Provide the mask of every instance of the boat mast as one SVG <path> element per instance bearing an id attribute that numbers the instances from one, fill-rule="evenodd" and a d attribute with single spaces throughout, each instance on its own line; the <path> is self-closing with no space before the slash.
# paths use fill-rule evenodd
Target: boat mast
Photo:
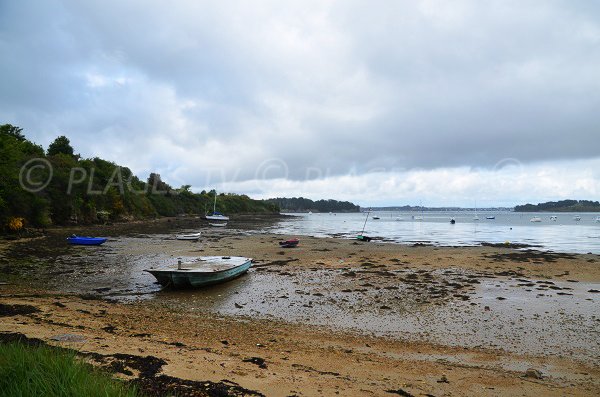
<path id="1" fill-rule="evenodd" d="M 371 210 L 371 208 L 369 208 L 365 221 L 363 225 L 362 231 L 361 232 L 361 236 L 364 232 L 364 231 L 366 224 L 367 221 Z"/>
<path id="2" fill-rule="evenodd" d="M 215 193 L 213 209 L 213 215 L 216 211 L 216 205 L 217 193 L 215 188 Z"/>

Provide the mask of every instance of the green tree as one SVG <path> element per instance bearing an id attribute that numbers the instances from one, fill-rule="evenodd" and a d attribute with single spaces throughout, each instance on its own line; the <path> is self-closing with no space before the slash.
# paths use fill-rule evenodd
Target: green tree
<path id="1" fill-rule="evenodd" d="M 13 137 L 20 141 L 24 141 L 25 137 L 22 133 L 22 128 L 8 124 L 3 124 L 5 125 L 0 125 L 0 133 L 8 135 Z"/>
<path id="2" fill-rule="evenodd" d="M 47 155 L 52 156 L 59 154 L 63 154 L 73 156 L 74 150 L 70 143 L 69 139 L 65 136 L 59 136 L 50 144 L 47 151 Z"/>

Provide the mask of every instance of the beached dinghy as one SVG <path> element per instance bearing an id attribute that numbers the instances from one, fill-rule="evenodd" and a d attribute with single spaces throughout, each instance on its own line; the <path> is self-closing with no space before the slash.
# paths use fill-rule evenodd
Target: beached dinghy
<path id="1" fill-rule="evenodd" d="M 107 238 L 93 237 L 88 237 L 72 235 L 73 236 L 68 237 L 67 240 L 70 244 L 77 245 L 100 245 L 107 241 Z"/>
<path id="2" fill-rule="evenodd" d="M 181 235 L 177 235 L 176 238 L 178 240 L 187 240 L 194 241 L 199 239 L 201 235 L 201 234 L 199 231 L 198 233 L 194 233 Z"/>
<path id="3" fill-rule="evenodd" d="M 295 239 L 291 239 L 284 241 L 279 242 L 280 247 L 285 248 L 293 248 L 297 246 L 299 242 L 299 241 L 296 237 Z"/>
<path id="4" fill-rule="evenodd" d="M 241 275 L 248 271 L 252 264 L 252 259 L 243 257 L 232 257 L 209 256 L 197 258 L 193 261 L 183 263 L 179 260 L 177 265 L 159 269 L 145 269 L 145 271 L 151 273 L 161 285 L 179 288 L 184 287 L 200 287 L 225 282 Z"/>
<path id="5" fill-rule="evenodd" d="M 218 222 L 216 223 L 209 223 L 210 226 L 215 227 L 223 227 L 227 226 L 227 222 Z"/>

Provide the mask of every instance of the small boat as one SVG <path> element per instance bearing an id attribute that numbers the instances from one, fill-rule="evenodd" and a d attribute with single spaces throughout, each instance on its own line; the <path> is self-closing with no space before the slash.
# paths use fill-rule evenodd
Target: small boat
<path id="1" fill-rule="evenodd" d="M 557 221 L 557 216 L 553 216 L 555 215 L 551 216 L 550 215 L 550 220 L 553 221 Z"/>
<path id="2" fill-rule="evenodd" d="M 495 218 L 495 216 L 486 216 L 486 219 L 490 220 L 494 220 Z"/>
<path id="3" fill-rule="evenodd" d="M 581 216 L 577 215 L 573 217 L 574 222 L 575 221 L 579 221 L 581 220 Z"/>
<path id="4" fill-rule="evenodd" d="M 372 216 L 372 219 L 377 220 L 381 219 L 380 218 L 379 216 Z"/>
<path id="5" fill-rule="evenodd" d="M 72 235 L 73 236 L 68 237 L 67 240 L 70 244 L 75 245 L 100 245 L 107 241 L 107 238 L 93 237 L 88 237 Z"/>
<path id="6" fill-rule="evenodd" d="M 193 261 L 183 263 L 179 260 L 177 265 L 167 267 L 160 269 L 145 269 L 144 271 L 151 273 L 162 286 L 179 288 L 184 287 L 200 287 L 225 282 L 241 275 L 248 271 L 252 264 L 252 259 L 243 257 L 211 256 L 200 257 Z"/>
<path id="7" fill-rule="evenodd" d="M 600 224 L 600 216 L 598 216 L 595 218 L 595 222 L 599 222 Z"/>
<path id="8" fill-rule="evenodd" d="M 360 241 L 370 242 L 372 239 L 373 238 L 363 235 L 357 235 L 356 239 Z"/>
<path id="9" fill-rule="evenodd" d="M 451 218 L 450 221 L 451 224 L 455 224 L 456 222 L 454 218 Z"/>
<path id="10" fill-rule="evenodd" d="M 177 235 L 176 238 L 178 240 L 189 240 L 194 241 L 199 239 L 201 235 L 201 234 L 199 231 L 198 233 L 194 233 L 181 235 Z"/>
<path id="11" fill-rule="evenodd" d="M 412 219 L 416 221 L 422 221 L 424 219 L 423 216 L 412 216 Z"/>
<path id="12" fill-rule="evenodd" d="M 532 217 L 530 220 L 530 222 L 542 222 L 542 219 L 541 218 L 536 216 L 537 217 Z"/>
<path id="13" fill-rule="evenodd" d="M 210 222 L 209 225 L 215 227 L 225 227 L 227 224 L 227 222 L 222 222 L 216 223 Z"/>
<path id="14" fill-rule="evenodd" d="M 224 221 L 228 221 L 229 219 L 230 218 L 226 216 L 221 213 L 217 212 L 213 212 L 213 213 L 204 217 L 208 220 Z"/>
<path id="15" fill-rule="evenodd" d="M 213 210 L 212 214 L 204 216 L 207 220 L 228 221 L 229 219 L 230 218 L 221 213 L 217 211 L 216 212 L 216 207 L 217 193 L 215 189 L 215 194 L 213 206 Z"/>
<path id="16" fill-rule="evenodd" d="M 473 218 L 474 221 L 478 221 L 481 219 L 477 216 L 479 215 L 475 215 Z"/>
<path id="17" fill-rule="evenodd" d="M 284 241 L 279 242 L 280 247 L 285 248 L 293 248 L 297 246 L 299 242 L 299 241 L 296 237 L 295 239 L 291 239 Z"/>

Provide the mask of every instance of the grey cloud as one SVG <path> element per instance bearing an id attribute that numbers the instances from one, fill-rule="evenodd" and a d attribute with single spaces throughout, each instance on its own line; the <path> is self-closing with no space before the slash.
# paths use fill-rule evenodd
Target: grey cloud
<path id="1" fill-rule="evenodd" d="M 46 144 L 55 134 L 67 133 L 83 155 L 97 155 L 131 166 L 136 172 L 160 171 L 201 187 L 209 179 L 197 169 L 221 167 L 228 178 L 253 179 L 261 162 L 276 157 L 286 161 L 289 179 L 302 179 L 307 176 L 361 173 L 379 169 L 428 169 L 459 166 L 492 167 L 503 158 L 516 158 L 523 163 L 552 160 L 599 157 L 600 61 L 600 9 L 589 2 L 454 2 L 427 9 L 427 2 L 406 1 L 311 3 L 179 2 L 168 5 L 161 2 L 26 1 L 1 4 L 0 42 L 2 91 L 0 118 L 24 127 L 31 138 Z M 90 76 L 98 75 L 100 86 L 90 86 Z M 100 136 L 105 143 L 94 143 L 88 137 Z"/>

